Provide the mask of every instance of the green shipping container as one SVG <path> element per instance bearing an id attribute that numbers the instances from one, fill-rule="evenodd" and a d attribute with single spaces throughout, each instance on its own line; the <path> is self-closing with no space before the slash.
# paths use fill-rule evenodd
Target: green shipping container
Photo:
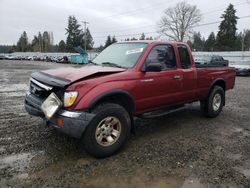
<path id="1" fill-rule="evenodd" d="M 87 64 L 88 62 L 88 56 L 86 55 L 71 55 L 70 62 L 74 64 Z"/>
<path id="2" fill-rule="evenodd" d="M 80 54 L 81 55 L 71 55 L 71 59 L 70 62 L 74 64 L 87 64 L 88 62 L 88 56 L 87 52 L 83 50 L 79 45 L 78 47 L 74 47 L 74 50 Z"/>

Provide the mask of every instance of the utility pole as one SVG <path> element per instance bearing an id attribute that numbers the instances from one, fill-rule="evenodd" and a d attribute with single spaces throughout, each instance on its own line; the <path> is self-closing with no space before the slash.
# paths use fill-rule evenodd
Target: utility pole
<path id="1" fill-rule="evenodd" d="M 84 42 L 85 40 L 84 44 L 84 48 L 85 52 L 87 52 L 86 49 L 86 34 L 87 28 L 87 24 L 88 24 L 90 23 L 86 21 L 82 21 L 82 22 L 84 25 L 84 34 L 85 32 L 84 37 Z"/>

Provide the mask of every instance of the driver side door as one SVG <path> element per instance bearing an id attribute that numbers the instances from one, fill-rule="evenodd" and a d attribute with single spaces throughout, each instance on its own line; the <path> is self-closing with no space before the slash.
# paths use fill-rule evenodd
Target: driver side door
<path id="1" fill-rule="evenodd" d="M 152 48 L 144 64 L 145 67 L 152 63 L 157 63 L 161 64 L 161 71 L 157 72 L 149 71 L 141 72 L 141 76 L 138 82 L 137 88 L 140 92 L 140 98 L 137 102 L 137 106 L 142 109 L 137 109 L 140 111 L 145 111 L 155 110 L 159 108 L 170 106 L 175 104 L 182 99 L 180 97 L 182 84 L 181 79 L 182 81 L 182 71 L 177 69 L 177 63 L 175 54 L 173 46 L 168 44 L 158 45 Z"/>

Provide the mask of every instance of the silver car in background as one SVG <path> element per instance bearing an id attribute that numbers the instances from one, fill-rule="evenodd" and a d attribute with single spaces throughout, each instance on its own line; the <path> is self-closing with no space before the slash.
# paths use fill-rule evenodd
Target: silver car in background
<path id="1" fill-rule="evenodd" d="M 243 76 L 250 76 L 250 61 L 241 61 L 237 62 L 235 62 L 229 63 L 231 64 L 228 66 L 233 67 L 236 69 L 236 75 Z"/>

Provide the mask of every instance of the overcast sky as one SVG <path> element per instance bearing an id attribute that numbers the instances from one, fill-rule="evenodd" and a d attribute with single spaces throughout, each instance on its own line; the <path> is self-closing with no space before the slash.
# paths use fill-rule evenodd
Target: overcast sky
<path id="1" fill-rule="evenodd" d="M 0 44 L 15 44 L 24 30 L 28 33 L 30 42 L 38 32 L 47 30 L 53 32 L 54 36 L 54 44 L 66 39 L 65 32 L 67 25 L 67 20 L 69 15 L 74 15 L 80 22 L 85 20 L 90 23 L 88 26 L 93 37 L 96 47 L 104 43 L 106 39 L 107 35 L 116 35 L 119 41 L 128 38 L 140 36 L 131 34 L 149 33 L 145 35 L 157 37 L 158 33 L 155 33 L 157 29 L 156 25 L 159 21 L 163 13 L 163 10 L 176 4 L 180 0 L 104 0 L 30 0 L 0 0 Z M 219 18 L 230 2 L 234 4 L 237 11 L 237 16 L 240 17 L 250 15 L 250 0 L 234 0 L 230 1 L 226 0 L 188 0 L 187 2 L 198 7 L 203 15 L 202 20 L 200 24 L 222 20 Z M 217 32 L 219 23 L 218 24 L 196 27 L 194 31 L 200 31 L 203 36 L 207 37 L 210 32 Z M 244 29 L 250 29 L 250 18 L 247 18 L 238 20 L 237 28 L 240 31 Z"/>

